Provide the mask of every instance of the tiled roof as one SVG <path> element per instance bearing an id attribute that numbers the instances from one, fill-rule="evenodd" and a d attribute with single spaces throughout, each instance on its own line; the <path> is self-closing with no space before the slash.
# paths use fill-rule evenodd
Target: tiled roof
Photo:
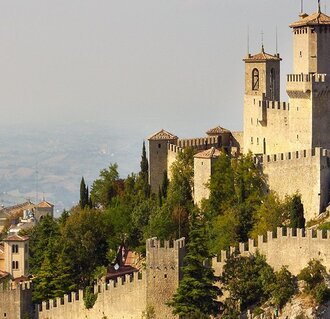
<path id="1" fill-rule="evenodd" d="M 3 240 L 4 241 L 25 241 L 29 239 L 27 236 L 20 236 L 15 234 L 15 235 L 8 236 L 8 237 Z"/>
<path id="2" fill-rule="evenodd" d="M 173 140 L 178 139 L 178 137 L 170 133 L 163 129 L 158 132 L 152 135 L 147 139 L 150 140 Z"/>
<path id="3" fill-rule="evenodd" d="M 210 129 L 205 133 L 208 135 L 215 135 L 225 133 L 230 133 L 230 131 L 220 126 L 217 126 L 217 127 Z"/>
<path id="4" fill-rule="evenodd" d="M 290 27 L 294 28 L 295 27 L 305 26 L 320 25 L 330 25 L 330 17 L 325 14 L 321 12 L 316 12 L 316 13 L 309 15 L 302 15 L 302 18 L 298 21 L 291 24 Z"/>
<path id="5" fill-rule="evenodd" d="M 37 207 L 44 208 L 50 208 L 54 206 L 55 205 L 53 205 L 50 203 L 44 200 L 45 201 L 40 202 L 37 206 Z"/>
<path id="6" fill-rule="evenodd" d="M 1 271 L 0 269 L 0 279 L 4 278 L 10 275 L 8 274 L 10 273 L 8 273 L 4 271 Z"/>
<path id="7" fill-rule="evenodd" d="M 193 156 L 196 158 L 202 158 L 209 159 L 218 157 L 221 153 L 219 150 L 213 147 L 209 149 L 196 154 L 196 155 Z"/>
<path id="8" fill-rule="evenodd" d="M 253 62 L 254 61 L 266 61 L 270 60 L 277 61 L 281 61 L 282 59 L 277 55 L 273 55 L 269 54 L 264 51 L 264 47 L 262 45 L 262 49 L 260 53 L 254 55 L 250 55 L 250 53 L 247 58 L 243 59 L 243 61 L 249 62 L 249 61 Z"/>

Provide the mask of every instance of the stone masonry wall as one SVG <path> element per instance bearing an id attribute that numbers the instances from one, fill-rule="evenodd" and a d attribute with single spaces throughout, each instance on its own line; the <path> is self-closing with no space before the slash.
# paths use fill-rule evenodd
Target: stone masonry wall
<path id="1" fill-rule="evenodd" d="M 36 319 L 100 319 L 104 318 L 111 319 L 141 319 L 143 313 L 146 309 L 146 281 L 144 276 L 140 279 L 138 273 L 134 273 L 133 277 L 127 274 L 125 279 L 119 277 L 117 282 L 112 281 L 108 284 L 99 285 L 94 287 L 94 292 L 99 293 L 96 302 L 93 308 L 88 310 L 84 307 L 83 292 L 82 290 L 76 293 L 74 292 L 69 295 L 65 295 L 64 298 L 57 298 L 48 302 L 43 302 L 42 305 L 37 306 L 37 315 Z"/>
<path id="2" fill-rule="evenodd" d="M 151 307 L 155 310 L 156 319 L 163 319 L 168 318 L 172 319 L 177 317 L 172 314 L 172 309 L 166 305 L 166 302 L 170 300 L 179 285 L 179 281 L 182 276 L 181 269 L 183 265 L 183 257 L 185 253 L 185 240 L 184 238 L 177 240 L 172 243 L 165 241 L 163 245 L 161 245 L 160 241 L 155 238 L 147 240 L 147 260 L 146 264 L 147 282 L 147 306 Z"/>
<path id="3" fill-rule="evenodd" d="M 240 243 L 238 248 L 232 246 L 229 251 L 222 251 L 218 257 L 213 258 L 212 266 L 215 270 L 216 275 L 220 275 L 222 272 L 227 259 L 230 254 L 237 253 L 243 256 L 247 256 L 255 254 L 257 250 L 266 257 L 267 262 L 277 271 L 284 265 L 288 266 L 288 270 L 293 274 L 296 275 L 307 265 L 310 260 L 315 259 L 320 260 L 325 267 L 330 271 L 330 231 L 325 232 L 299 229 L 283 228 L 277 228 L 277 233 L 268 232 L 266 237 L 259 236 L 257 246 L 252 238 L 246 243 Z"/>
<path id="4" fill-rule="evenodd" d="M 270 189 L 278 193 L 282 197 L 288 194 L 291 195 L 298 192 L 302 195 L 302 200 L 304 207 L 305 217 L 308 221 L 314 218 L 321 212 L 324 211 L 329 202 L 330 168 L 330 152 L 319 148 L 311 150 L 307 150 L 296 152 L 263 156 L 263 171 L 266 177 Z"/>
<path id="5" fill-rule="evenodd" d="M 25 282 L 27 283 L 17 285 L 13 283 L 8 283 L 8 287 L 3 284 L 0 285 L 0 318 L 13 319 L 22 319 L 27 317 L 32 318 L 33 311 L 32 304 L 32 293 L 30 287 L 30 282 Z"/>

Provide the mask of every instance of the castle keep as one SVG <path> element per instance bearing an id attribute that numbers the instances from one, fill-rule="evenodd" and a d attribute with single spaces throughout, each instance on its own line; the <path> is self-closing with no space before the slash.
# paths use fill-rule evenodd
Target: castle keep
<path id="1" fill-rule="evenodd" d="M 149 137 L 150 179 L 152 191 L 157 193 L 164 171 L 169 172 L 177 153 L 190 146 L 196 150 L 194 170 L 194 199 L 197 204 L 209 195 L 206 184 L 212 173 L 212 163 L 216 156 L 212 148 L 218 149 L 223 148 L 233 154 L 252 152 L 264 173 L 270 189 L 276 191 L 281 197 L 298 192 L 302 195 L 306 220 L 313 219 L 329 205 L 330 177 L 330 133 L 329 129 L 330 119 L 330 17 L 319 11 L 310 15 L 302 13 L 299 21 L 290 24 L 293 36 L 293 73 L 286 76 L 286 90 L 289 98 L 289 102 L 280 102 L 280 64 L 282 59 L 278 53 L 273 55 L 265 52 L 263 45 L 260 52 L 254 55 L 248 54 L 243 60 L 245 65 L 244 120 L 244 132 L 232 132 L 220 127 L 209 130 L 206 137 L 194 139 L 183 140 L 163 130 Z"/>

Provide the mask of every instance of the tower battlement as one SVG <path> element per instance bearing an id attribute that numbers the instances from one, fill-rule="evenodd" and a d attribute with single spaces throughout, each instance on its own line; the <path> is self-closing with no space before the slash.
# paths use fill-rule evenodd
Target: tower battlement
<path id="1" fill-rule="evenodd" d="M 289 103 L 285 102 L 273 101 L 266 100 L 262 100 L 260 101 L 259 102 L 259 107 L 264 107 L 268 109 L 286 110 L 289 110 Z"/>
<path id="2" fill-rule="evenodd" d="M 169 143 L 168 144 L 168 151 L 178 154 L 176 153 L 180 153 L 184 151 L 184 149 L 179 146 Z"/>
<path id="3" fill-rule="evenodd" d="M 177 240 L 171 241 L 167 241 L 169 240 L 161 241 L 155 237 L 147 240 L 146 243 L 147 251 L 150 252 L 156 250 L 163 250 L 172 249 L 179 250 L 185 247 L 185 238 L 181 238 Z"/>
<path id="4" fill-rule="evenodd" d="M 300 73 L 302 74 L 287 74 L 287 82 L 310 82 L 321 83 L 326 82 L 327 78 L 327 74 L 306 74 Z"/>
<path id="5" fill-rule="evenodd" d="M 216 146 L 214 147 L 218 146 L 218 144 L 219 140 L 217 136 L 214 136 L 210 137 L 197 138 L 185 139 L 179 139 L 177 142 L 177 146 L 179 146 L 181 148 L 185 148 L 189 147 L 196 148 L 202 148 Z"/>
<path id="6" fill-rule="evenodd" d="M 315 148 L 313 149 L 296 151 L 283 153 L 266 155 L 261 156 L 257 156 L 259 163 L 264 163 L 262 164 L 273 162 L 283 161 L 290 160 L 294 160 L 306 158 L 317 157 L 325 157 L 330 158 L 330 150 L 319 148 Z"/>

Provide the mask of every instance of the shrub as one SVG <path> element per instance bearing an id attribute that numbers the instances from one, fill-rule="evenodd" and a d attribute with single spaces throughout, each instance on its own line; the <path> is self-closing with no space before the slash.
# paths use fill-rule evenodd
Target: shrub
<path id="1" fill-rule="evenodd" d="M 92 291 L 92 287 L 87 287 L 85 291 L 84 304 L 86 309 L 92 309 L 97 299 L 97 294 L 94 294 Z"/>
<path id="2" fill-rule="evenodd" d="M 330 298 L 330 290 L 326 285 L 324 282 L 319 284 L 313 289 L 312 293 L 314 297 L 319 304 L 323 304 L 329 300 Z"/>

